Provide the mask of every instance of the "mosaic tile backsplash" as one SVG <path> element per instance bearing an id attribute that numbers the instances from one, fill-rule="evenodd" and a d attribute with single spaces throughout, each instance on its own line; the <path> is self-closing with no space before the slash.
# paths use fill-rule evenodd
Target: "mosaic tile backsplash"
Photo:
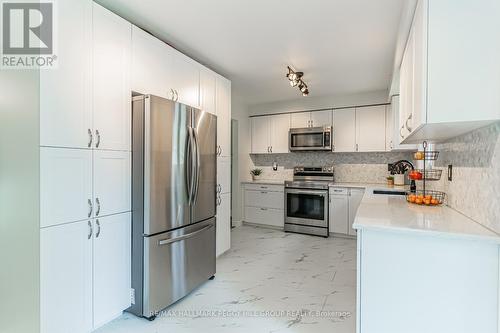
<path id="1" fill-rule="evenodd" d="M 337 153 L 315 152 L 299 152 L 301 153 L 278 154 L 250 154 L 251 158 L 255 166 L 263 169 L 263 179 L 274 179 L 285 180 L 293 178 L 293 167 L 298 166 L 322 166 L 333 165 L 335 168 L 335 181 L 340 182 L 385 183 L 388 173 L 386 164 L 395 162 L 402 159 L 410 159 L 412 155 L 407 152 L 362 153 Z M 272 170 L 273 162 L 277 162 L 279 167 L 277 172 Z"/>
<path id="2" fill-rule="evenodd" d="M 494 231 L 500 234 L 500 122 L 436 145 L 436 149 L 441 153 L 434 167 L 443 169 L 443 174 L 441 180 L 437 182 L 428 182 L 428 188 L 440 190 L 447 193 L 447 205 Z M 305 152 L 303 153 L 277 154 L 252 154 L 251 158 L 255 166 L 263 168 L 263 178 L 284 180 L 292 178 L 293 174 L 292 168 L 297 165 L 333 165 L 335 169 L 335 181 L 340 182 L 357 182 L 384 183 L 388 174 L 387 169 L 387 164 L 402 159 L 412 159 L 412 154 L 407 152 L 373 153 L 323 153 Z M 447 168 L 449 164 L 453 165 L 453 179 L 450 183 L 447 178 Z M 279 166 L 278 171 L 272 171 L 272 162 L 277 162 Z"/>

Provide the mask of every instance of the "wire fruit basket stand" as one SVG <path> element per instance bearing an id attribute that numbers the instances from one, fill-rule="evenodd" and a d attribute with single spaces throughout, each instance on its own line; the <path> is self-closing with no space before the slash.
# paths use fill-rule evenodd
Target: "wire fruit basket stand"
<path id="1" fill-rule="evenodd" d="M 410 191 L 406 193 L 406 200 L 410 203 L 419 205 L 438 206 L 445 203 L 446 193 L 434 190 L 428 190 L 426 187 L 426 181 L 439 181 L 441 178 L 442 170 L 427 167 L 427 161 L 436 161 L 440 153 L 438 151 L 428 150 L 428 144 L 425 140 L 423 143 L 423 151 L 417 151 L 414 155 L 414 160 L 419 161 L 423 161 L 423 168 L 414 170 L 410 174 L 410 179 L 422 181 L 422 190 L 418 190 L 413 192 Z"/>

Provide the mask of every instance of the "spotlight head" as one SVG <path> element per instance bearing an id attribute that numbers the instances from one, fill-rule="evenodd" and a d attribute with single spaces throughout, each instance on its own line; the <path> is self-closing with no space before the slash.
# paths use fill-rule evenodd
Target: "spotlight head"
<path id="1" fill-rule="evenodd" d="M 300 81 L 295 80 L 291 80 L 293 81 L 290 81 L 290 85 L 293 87 L 297 86 L 299 82 Z"/>
<path id="2" fill-rule="evenodd" d="M 305 98 L 306 95 L 307 97 L 309 93 L 308 89 L 305 89 L 305 92 L 304 90 L 302 94 Z"/>

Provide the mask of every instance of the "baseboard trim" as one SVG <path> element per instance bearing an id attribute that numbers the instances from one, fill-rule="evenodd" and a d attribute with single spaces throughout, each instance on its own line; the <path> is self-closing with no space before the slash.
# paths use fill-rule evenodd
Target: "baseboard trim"
<path id="1" fill-rule="evenodd" d="M 279 230 L 283 231 L 284 229 L 284 227 L 280 227 L 271 225 L 267 225 L 263 224 L 255 223 L 250 222 L 242 221 L 243 225 L 247 225 L 250 226 L 263 228 L 268 229 Z"/>

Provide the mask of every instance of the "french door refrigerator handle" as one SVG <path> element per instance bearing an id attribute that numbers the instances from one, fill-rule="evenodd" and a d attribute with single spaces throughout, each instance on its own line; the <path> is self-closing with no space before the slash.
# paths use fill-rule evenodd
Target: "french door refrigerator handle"
<path id="1" fill-rule="evenodd" d="M 193 128 L 193 132 L 194 144 L 196 153 L 195 155 L 196 161 L 195 165 L 196 167 L 195 176 L 194 187 L 194 191 L 193 204 L 197 201 L 199 189 L 200 167 L 200 152 L 199 145 L 198 136 L 196 128 Z"/>
<path id="2" fill-rule="evenodd" d="M 185 165 L 186 167 L 185 174 L 188 200 L 188 204 L 191 205 L 192 198 L 193 182 L 193 175 L 192 171 L 193 169 L 192 162 L 193 162 L 192 158 L 193 152 L 192 135 L 192 131 L 191 127 L 187 127 L 188 136 L 186 148 L 186 155 L 185 157 L 186 161 Z"/>
<path id="3" fill-rule="evenodd" d="M 169 244 L 190 238 L 200 233 L 213 227 L 215 225 L 211 224 L 209 225 L 204 227 L 196 231 L 180 236 L 175 238 L 159 240 L 158 242 L 158 246 L 166 245 Z"/>

